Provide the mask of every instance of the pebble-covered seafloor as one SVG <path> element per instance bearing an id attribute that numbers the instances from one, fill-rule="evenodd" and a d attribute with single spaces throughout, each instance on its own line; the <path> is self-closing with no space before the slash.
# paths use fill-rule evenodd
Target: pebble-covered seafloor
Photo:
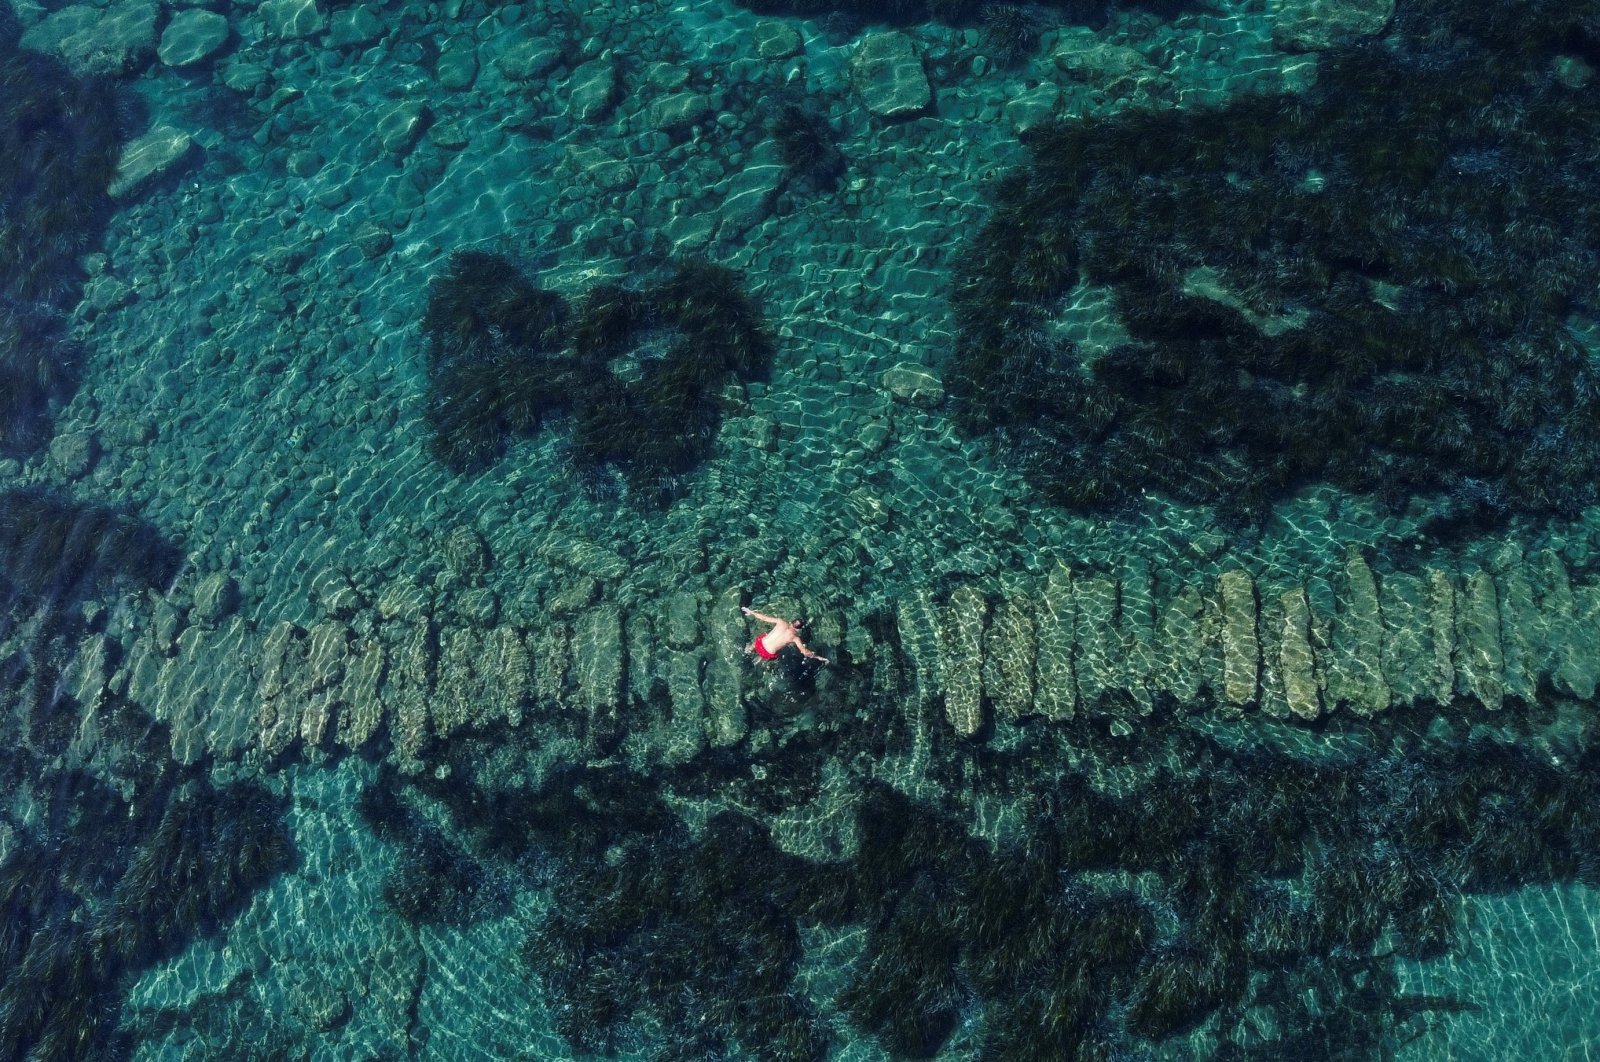
<path id="1" fill-rule="evenodd" d="M 129 645 L 151 630 L 175 654 L 184 634 L 235 616 L 254 633 L 364 610 L 415 590 L 454 625 L 522 627 L 602 601 L 626 613 L 681 589 L 745 591 L 855 618 L 940 581 L 1042 579 L 1056 560 L 1105 573 L 1135 559 L 1169 579 L 1214 582 L 1224 564 L 1244 563 L 1259 577 L 1334 573 L 1352 541 L 1402 551 L 1414 524 L 1324 490 L 1285 505 L 1261 539 L 1232 540 L 1202 512 L 1160 504 L 1110 523 L 1044 509 L 978 445 L 960 438 L 930 398 L 952 336 L 946 292 L 952 256 L 983 215 L 984 186 L 1021 157 L 1016 134 L 1045 118 L 1217 102 L 1239 92 L 1293 88 L 1314 75 L 1315 38 L 1304 19 L 1339 5 L 1235 3 L 1162 20 L 1130 8 L 1101 30 L 1052 29 L 1024 68 L 997 69 L 974 32 L 925 25 L 890 43 L 919 55 L 933 103 L 926 112 L 890 122 L 869 110 L 919 86 L 864 87 L 851 73 L 861 40 L 834 39 L 822 24 L 759 18 L 729 5 L 577 4 L 545 10 L 453 0 L 420 8 L 319 7 L 307 0 L 231 5 L 224 14 L 125 0 L 92 40 L 74 12 L 18 7 L 37 44 L 134 82 L 152 111 L 140 164 L 173 167 L 164 180 L 117 189 L 125 204 L 95 255 L 75 328 L 89 355 L 84 387 L 58 420 L 55 444 L 26 466 L 0 460 L 0 486 L 54 481 L 85 497 L 126 499 L 184 545 L 191 565 L 170 596 L 132 601 L 120 633 Z M 506 251 L 542 284 L 574 297 L 597 278 L 625 279 L 654 257 L 693 254 L 742 270 L 760 297 L 778 342 L 772 382 L 743 387 L 717 452 L 668 512 L 646 513 L 572 473 L 557 430 L 522 443 L 485 474 L 457 478 L 426 453 L 420 313 L 429 280 L 464 246 Z M 142 980 L 130 1000 L 129 1021 L 159 1031 L 147 1057 L 208 1057 L 194 1031 L 270 1045 L 275 1037 L 320 1043 L 312 1057 L 359 1058 L 398 1050 L 451 1059 L 486 1047 L 559 1058 L 565 1048 L 541 1027 L 537 998 L 496 957 L 519 945 L 494 918 L 431 936 L 403 925 L 380 897 L 383 852 L 363 845 L 345 814 L 367 766 L 348 760 L 335 771 L 296 767 L 277 776 L 293 793 L 304 865 L 259 896 L 223 941 L 202 942 Z M 849 165 L 837 192 L 817 195 L 788 182 L 765 129 L 778 102 L 795 97 L 826 109 Z M 1482 944 L 1523 958 L 1462 959 L 1450 977 L 1494 979 L 1518 1006 L 1539 1005 L 1504 967 L 1564 960 L 1511 937 Z M 1577 887 L 1475 904 L 1551 916 L 1595 900 Z M 1593 521 L 1537 537 L 1586 570 L 1599 534 Z M 1092 292 L 1062 327 L 1106 329 Z M 1429 1057 L 1472 1058 L 1482 1040 L 1462 1032 Z M 462 527 L 487 547 L 481 559 L 459 557 Z M 836 969 L 850 941 L 815 941 Z M 1273 46 L 1293 21 L 1298 51 Z"/>

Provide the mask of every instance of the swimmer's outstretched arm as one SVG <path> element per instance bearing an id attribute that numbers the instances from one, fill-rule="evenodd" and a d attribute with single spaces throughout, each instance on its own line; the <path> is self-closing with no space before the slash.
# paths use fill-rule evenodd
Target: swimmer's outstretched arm
<path id="1" fill-rule="evenodd" d="M 802 654 L 804 656 L 819 660 L 825 664 L 831 663 L 829 659 L 818 654 L 807 647 L 799 638 L 795 638 L 793 642 Z"/>
<path id="2" fill-rule="evenodd" d="M 784 622 L 786 622 L 777 617 L 767 615 L 747 607 L 741 607 L 741 610 L 744 615 L 753 617 L 761 621 L 774 624 Z"/>

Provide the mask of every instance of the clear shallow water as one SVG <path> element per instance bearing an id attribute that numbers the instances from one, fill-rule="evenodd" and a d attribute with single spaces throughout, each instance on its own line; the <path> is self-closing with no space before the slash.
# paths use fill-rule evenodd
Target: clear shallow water
<path id="1" fill-rule="evenodd" d="M 4 1049 L 15 1057 L 753 1057 L 1265 1057 L 1586 1057 L 1593 896 L 1592 727 L 1569 682 L 1496 715 L 1460 703 L 1402 709 L 1367 726 L 1298 726 L 1165 701 L 1129 740 L 1126 704 L 1064 724 L 999 719 L 970 741 L 914 689 L 918 649 L 904 602 L 973 585 L 991 602 L 1036 601 L 1055 562 L 1115 580 L 1148 569 L 1162 603 L 1244 569 L 1263 608 L 1292 584 L 1341 599 L 1347 547 L 1365 547 L 1381 577 L 1433 565 L 1459 574 L 1551 548 L 1581 589 L 1589 585 L 1596 520 L 1522 521 L 1441 548 L 1416 533 L 1429 507 L 1401 512 L 1317 486 L 1278 504 L 1258 535 L 1156 497 L 1111 518 L 1052 507 L 941 407 L 895 394 L 884 373 L 900 364 L 944 371 L 957 337 L 948 299 L 955 254 L 986 216 L 985 191 L 1024 157 L 1016 135 L 1044 94 L 1068 118 L 1220 103 L 1247 92 L 1304 88 L 1312 59 L 1273 44 L 1284 15 L 1247 6 L 1169 17 L 1120 10 L 1096 29 L 1051 28 L 1022 67 L 996 70 L 977 27 L 908 29 L 937 101 L 928 114 L 894 122 L 871 117 L 851 76 L 849 28 L 716 7 L 449 11 L 383 7 L 366 27 L 344 8 L 297 40 L 282 8 L 228 9 L 230 42 L 186 72 L 129 46 L 130 135 L 174 125 L 195 140 L 186 162 L 87 228 L 84 272 L 68 282 L 61 331 L 81 346 L 82 380 L 54 392 L 48 434 L 0 462 L 0 485 L 126 509 L 123 538 L 80 511 L 10 505 L 1 659 L 14 750 L 6 756 Z M 426 305 L 453 250 L 491 249 L 578 306 L 601 280 L 644 286 L 665 258 L 695 254 L 740 272 L 774 338 L 770 378 L 730 385 L 712 453 L 660 511 L 577 462 L 567 421 L 521 436 L 488 469 L 459 476 L 429 453 Z M 800 98 L 829 121 L 848 165 L 834 192 L 783 177 L 768 128 L 779 98 Z M 809 617 L 835 672 L 752 669 L 736 602 Z M 1085 284 L 1054 324 L 1087 350 L 1121 338 L 1108 297 Z M 725 690 L 735 673 L 740 733 L 724 742 L 714 699 L 703 720 L 676 698 L 685 681 Z M 1525 829 L 1530 804 L 1558 807 L 1537 844 L 1483 870 L 1486 844 Z M 1444 907 L 1461 919 L 1443 955 L 1424 959 L 1405 918 Z M 1405 818 L 1405 795 L 1434 775 L 1455 780 L 1439 826 Z M 1512 793 L 1492 765 L 1554 751 L 1568 766 Z M 1274 945 L 1251 913 L 1276 896 L 1300 926 Z M 498 59 L 551 44 L 549 66 L 517 78 Z M 118 548 L 50 553 L 75 525 Z M 593 77 L 613 55 L 620 87 L 594 103 Z M 1241 857 L 1238 845 L 1277 832 L 1285 849 Z M 1464 761 L 1401 769 L 1420 746 Z M 675 127 L 664 107 L 705 107 L 697 122 Z M 166 889 L 133 873 L 168 860 Z M 775 25 L 797 36 L 761 52 Z"/>

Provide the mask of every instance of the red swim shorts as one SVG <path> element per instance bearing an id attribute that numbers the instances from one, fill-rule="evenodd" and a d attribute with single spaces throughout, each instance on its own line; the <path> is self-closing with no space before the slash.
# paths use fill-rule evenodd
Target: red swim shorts
<path id="1" fill-rule="evenodd" d="M 763 644 L 764 635 L 755 637 L 754 646 L 754 651 L 761 657 L 766 660 L 775 660 L 777 654 L 767 651 Z"/>

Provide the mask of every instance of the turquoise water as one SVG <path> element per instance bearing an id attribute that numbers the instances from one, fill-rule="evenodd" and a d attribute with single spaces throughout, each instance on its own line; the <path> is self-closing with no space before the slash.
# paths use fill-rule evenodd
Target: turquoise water
<path id="1" fill-rule="evenodd" d="M 1600 576 L 1590 191 L 1600 16 L 1586 5 L 1330 2 L 784 7 L 761 4 L 45 4 L 0 8 L 0 569 L 0 1058 L 1589 1059 L 1600 1036 L 1590 998 L 1600 936 Z M 799 637 L 833 662 L 755 662 L 742 606 L 806 621 Z"/>

